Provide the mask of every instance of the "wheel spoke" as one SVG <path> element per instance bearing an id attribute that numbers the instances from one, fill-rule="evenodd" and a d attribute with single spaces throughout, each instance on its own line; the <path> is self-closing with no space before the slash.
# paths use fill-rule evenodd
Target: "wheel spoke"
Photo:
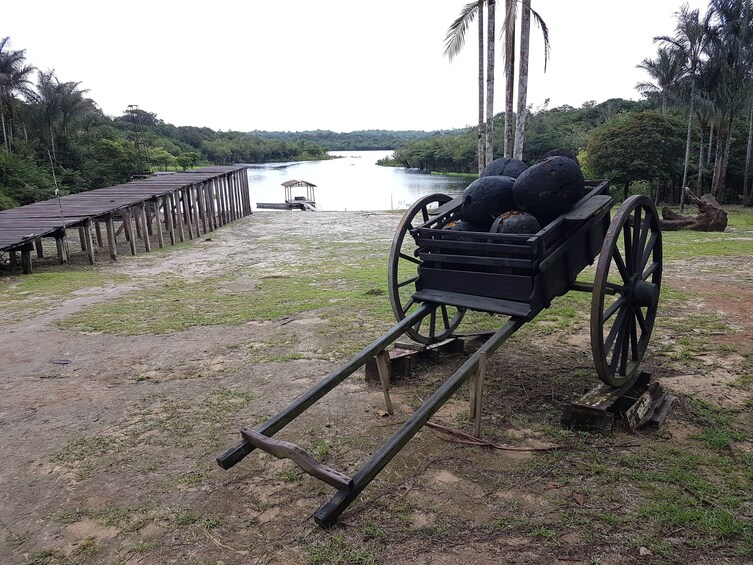
<path id="1" fill-rule="evenodd" d="M 655 245 L 658 240 L 659 234 L 657 233 L 653 233 L 645 249 L 644 250 L 640 265 L 638 266 L 640 267 L 637 271 L 643 270 L 648 261 L 652 254 Z"/>
<path id="2" fill-rule="evenodd" d="M 649 217 L 645 218 L 640 232 L 638 244 L 636 247 L 636 266 L 637 264 L 636 272 L 640 272 L 645 264 L 643 257 L 645 253 L 646 246 L 646 242 L 651 225 Z"/>
<path id="3" fill-rule="evenodd" d="M 627 366 L 629 349 L 630 345 L 630 336 L 629 336 L 632 317 L 633 316 L 629 316 L 626 322 L 626 326 L 623 333 L 622 342 L 622 353 L 621 357 L 619 375 L 626 375 L 626 370 Z"/>
<path id="4" fill-rule="evenodd" d="M 627 300 L 627 296 L 622 296 L 613 303 L 604 312 L 602 318 L 602 322 L 606 322 L 614 313 L 622 307 Z"/>
<path id="5" fill-rule="evenodd" d="M 644 281 L 648 279 L 656 270 L 660 266 L 660 262 L 653 262 L 642 274 L 642 278 Z"/>
<path id="6" fill-rule="evenodd" d="M 623 228 L 623 240 L 625 256 L 626 270 L 628 276 L 624 282 L 628 282 L 633 272 L 633 251 L 634 253 L 632 238 L 632 233 L 631 228 L 628 222 L 626 222 Z"/>
<path id="7" fill-rule="evenodd" d="M 430 315 L 429 333 L 429 337 L 433 338 L 436 334 L 436 309 L 437 308 L 433 309 Z"/>
<path id="8" fill-rule="evenodd" d="M 620 251 L 619 248 L 615 248 L 613 256 L 614 261 L 618 268 L 619 272 L 622 277 L 624 283 L 630 283 L 630 276 Z"/>
<path id="9" fill-rule="evenodd" d="M 614 324 L 611 329 L 604 343 L 604 348 L 606 352 L 610 351 L 614 342 L 616 336 L 623 324 L 627 309 L 628 308 L 622 308 L 619 312 L 616 319 Z"/>
<path id="10" fill-rule="evenodd" d="M 418 259 L 409 255 L 405 254 L 401 252 L 399 255 L 400 258 L 408 261 L 415 264 L 420 265 L 421 261 Z"/>
<path id="11" fill-rule="evenodd" d="M 416 276 L 405 280 L 397 284 L 397 287 L 400 288 L 416 282 L 418 278 L 420 277 Z"/>
<path id="12" fill-rule="evenodd" d="M 441 307 L 442 318 L 445 330 L 446 329 L 450 328 L 450 323 L 446 304 L 442 304 Z"/>
<path id="13" fill-rule="evenodd" d="M 636 318 L 635 314 L 630 316 L 630 334 L 631 356 L 631 360 L 635 361 L 639 359 L 638 342 L 637 330 L 636 323 Z"/>
<path id="14" fill-rule="evenodd" d="M 422 215 L 424 223 L 428 221 L 429 219 L 428 207 L 422 207 L 421 210 Z"/>
<path id="15" fill-rule="evenodd" d="M 637 309 L 636 310 L 636 317 L 639 325 L 641 329 L 642 335 L 648 332 L 649 331 L 646 322 L 644 315 L 641 309 L 639 308 Z"/>
<path id="16" fill-rule="evenodd" d="M 624 295 L 627 291 L 627 287 L 623 285 L 618 285 L 617 283 L 613 283 L 613 282 L 608 281 L 604 283 L 606 287 L 611 290 L 614 291 L 615 294 L 619 294 Z"/>
<path id="17" fill-rule="evenodd" d="M 403 315 L 405 316 L 410 308 L 415 302 L 413 298 L 411 297 L 406 304 L 402 309 Z"/>

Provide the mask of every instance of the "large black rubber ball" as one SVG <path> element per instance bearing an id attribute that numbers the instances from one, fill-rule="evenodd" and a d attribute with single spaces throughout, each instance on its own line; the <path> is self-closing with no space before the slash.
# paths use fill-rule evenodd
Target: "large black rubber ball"
<path id="1" fill-rule="evenodd" d="M 464 220 L 476 225 L 483 231 L 488 231 L 496 217 L 514 208 L 513 203 L 513 186 L 516 182 L 514 178 L 505 176 L 485 176 L 475 180 L 466 188 L 463 194 L 463 200 L 461 214 Z"/>
<path id="2" fill-rule="evenodd" d="M 573 160 L 579 164 L 577 157 L 574 152 L 566 149 L 555 149 L 548 151 L 541 156 L 537 161 L 542 161 L 548 158 L 556 156 L 560 156 L 567 157 Z"/>
<path id="3" fill-rule="evenodd" d="M 506 176 L 516 178 L 525 170 L 527 169 L 527 165 L 523 161 L 507 157 L 503 157 L 495 160 L 485 167 L 480 175 L 481 177 L 490 176 Z"/>
<path id="4" fill-rule="evenodd" d="M 446 230 L 455 231 L 470 231 L 472 232 L 485 231 L 471 223 L 463 220 L 454 220 L 447 223 L 442 229 Z"/>
<path id="5" fill-rule="evenodd" d="M 499 233 L 520 234 L 535 234 L 541 229 L 539 223 L 534 216 L 529 213 L 516 210 L 506 212 L 496 219 L 492 226 L 491 231 Z"/>
<path id="6" fill-rule="evenodd" d="M 513 195 L 516 209 L 529 212 L 537 219 L 541 226 L 545 226 L 560 215 L 567 212 L 584 196 L 585 190 L 584 177 L 578 164 L 570 158 L 559 156 L 555 156 L 536 163 L 530 167 L 520 175 L 514 184 Z"/>

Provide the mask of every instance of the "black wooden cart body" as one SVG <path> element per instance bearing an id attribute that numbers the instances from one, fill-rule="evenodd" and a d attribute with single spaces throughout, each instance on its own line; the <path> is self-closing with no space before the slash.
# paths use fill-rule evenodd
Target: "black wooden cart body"
<path id="1" fill-rule="evenodd" d="M 397 321 L 396 325 L 262 426 L 241 429 L 243 441 L 216 458 L 221 468 L 229 469 L 256 448 L 295 461 L 304 471 L 338 489 L 334 497 L 313 515 L 317 523 L 329 527 L 368 484 L 470 376 L 481 377 L 487 360 L 514 332 L 548 306 L 553 299 L 572 290 L 592 292 L 591 339 L 596 373 L 607 384 L 618 388 L 635 379 L 651 333 L 657 309 L 661 274 L 661 234 L 655 207 L 648 197 L 634 196 L 625 201 L 612 220 L 609 215 L 613 204 L 607 181 L 587 181 L 588 193 L 571 209 L 535 234 L 525 235 L 455 231 L 442 228 L 460 216 L 463 198 L 436 194 L 419 199 L 403 216 L 393 240 L 388 271 L 390 299 Z M 389 379 L 385 365 L 386 348 L 405 334 L 421 344 L 434 344 L 453 336 L 467 309 L 509 316 L 509 320 L 478 349 L 351 478 L 324 465 L 297 446 L 271 437 L 366 363 L 376 358 L 390 413 Z M 576 277 L 599 256 L 593 283 L 576 281 Z"/>

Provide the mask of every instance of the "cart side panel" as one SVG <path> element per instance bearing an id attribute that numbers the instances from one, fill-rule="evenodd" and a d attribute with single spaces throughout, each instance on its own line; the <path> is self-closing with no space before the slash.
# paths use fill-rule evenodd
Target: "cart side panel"
<path id="1" fill-rule="evenodd" d="M 548 306 L 552 299 L 567 293 L 579 273 L 589 265 L 591 265 L 600 252 L 610 221 L 609 214 L 605 213 L 600 219 L 590 224 L 587 228 L 577 231 L 568 238 L 568 242 L 561 252 L 550 262 L 542 262 L 543 266 L 537 279 L 535 294 L 539 295 L 544 304 Z"/>
<path id="2" fill-rule="evenodd" d="M 429 268 L 422 266 L 419 280 L 417 284 L 417 290 L 429 289 L 441 291 L 474 295 L 475 296 L 525 302 L 529 301 L 532 294 L 534 285 L 532 277 L 506 274 L 478 272 L 443 268 Z"/>

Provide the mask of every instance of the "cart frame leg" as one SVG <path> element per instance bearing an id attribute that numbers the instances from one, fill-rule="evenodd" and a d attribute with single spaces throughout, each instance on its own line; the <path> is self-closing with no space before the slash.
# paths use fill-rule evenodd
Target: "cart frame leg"
<path id="1" fill-rule="evenodd" d="M 254 430 L 266 436 L 271 437 L 329 392 L 336 386 L 378 354 L 404 333 L 408 327 L 414 325 L 422 318 L 437 308 L 438 304 L 424 304 L 409 316 L 403 319 L 390 330 L 365 348 L 357 355 L 334 371 L 317 385 L 300 396 L 287 408 L 274 416 L 264 424 Z M 218 465 L 226 470 L 238 463 L 255 449 L 248 441 L 244 440 L 235 446 L 229 449 L 216 458 Z"/>
<path id="2" fill-rule="evenodd" d="M 340 515 L 387 464 L 459 388 L 472 372 L 477 371 L 480 357 L 492 354 L 516 331 L 526 322 L 523 318 L 511 318 L 507 323 L 483 344 L 415 413 L 365 464 L 353 477 L 353 484 L 348 488 L 340 489 L 332 499 L 318 510 L 314 515 L 315 522 L 322 527 L 330 527 Z"/>

